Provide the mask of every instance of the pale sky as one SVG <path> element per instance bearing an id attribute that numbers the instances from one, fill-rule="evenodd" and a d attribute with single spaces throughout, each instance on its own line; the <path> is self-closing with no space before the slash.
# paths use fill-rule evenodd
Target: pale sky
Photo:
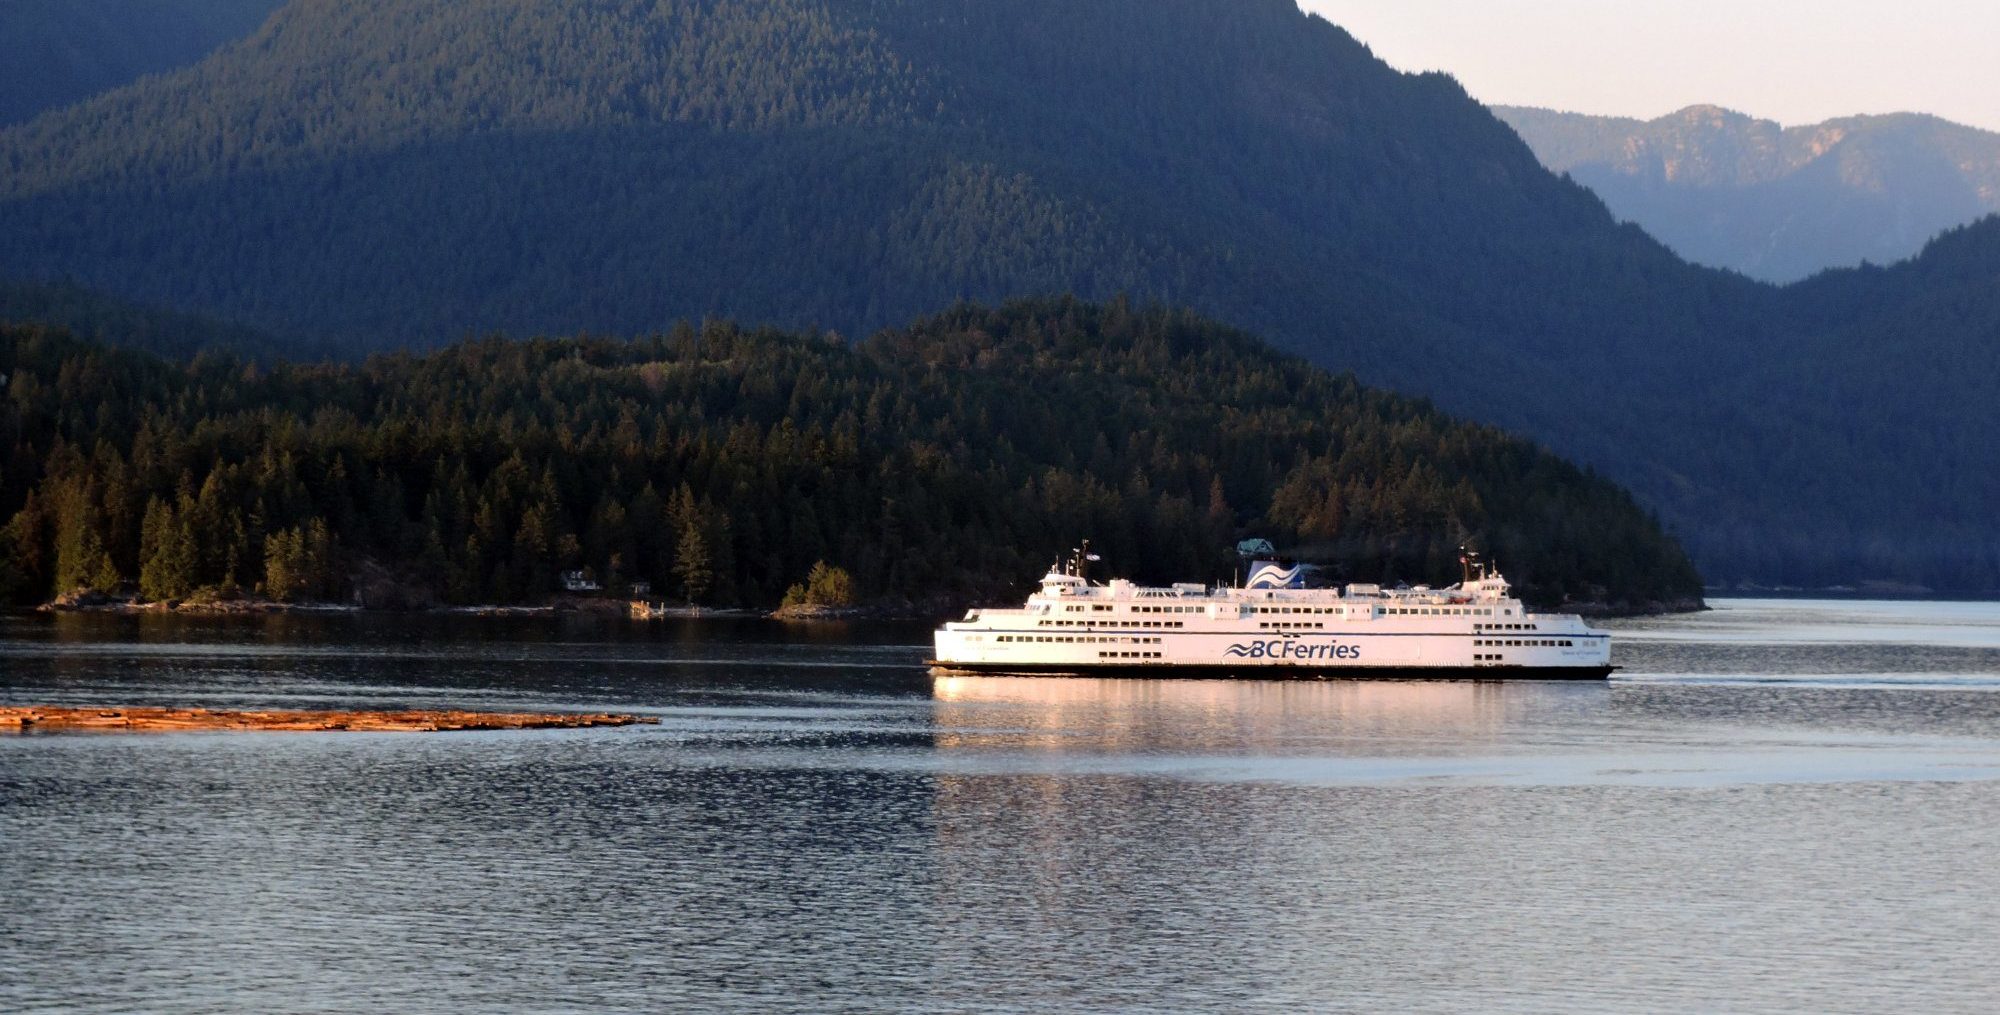
<path id="1" fill-rule="evenodd" d="M 1377 0 L 1300 0 L 1300 7 L 1340 25 L 1398 70 L 1447 70 L 1482 103 L 1536 106 L 1649 119 L 1695 103 L 1717 104 L 1792 126 L 1861 113 L 1926 112 L 1990 130 L 2000 130 L 2000 3 L 1995 0 Z"/>

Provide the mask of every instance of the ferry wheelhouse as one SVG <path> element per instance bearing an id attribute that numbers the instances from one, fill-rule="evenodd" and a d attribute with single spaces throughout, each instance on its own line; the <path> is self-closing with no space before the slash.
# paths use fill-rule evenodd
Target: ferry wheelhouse
<path id="1" fill-rule="evenodd" d="M 1371 584 L 1305 588 L 1306 566 L 1258 561 L 1241 587 L 1178 583 L 1165 587 L 1145 587 L 1123 579 L 1100 583 L 1088 579 L 1088 543 L 1066 562 L 1050 569 L 1020 609 L 975 609 L 936 631 L 934 672 L 1105 676 L 1344 679 L 1603 679 L 1610 674 L 1609 633 L 1588 627 L 1578 615 L 1530 612 L 1495 569 L 1468 553 L 1463 581 L 1447 588 L 1385 588 Z"/>

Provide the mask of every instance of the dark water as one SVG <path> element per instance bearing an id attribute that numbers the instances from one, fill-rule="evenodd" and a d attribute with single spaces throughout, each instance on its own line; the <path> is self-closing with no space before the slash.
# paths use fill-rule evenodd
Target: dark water
<path id="1" fill-rule="evenodd" d="M 1608 685 L 1231 683 L 957 679 L 933 683 L 921 668 L 922 628 L 807 633 L 759 623 L 661 627 L 514 620 L 406 621 L 347 617 L 210 622 L 115 618 L 0 621 L 0 701 L 625 709 L 661 716 L 658 728 L 460 734 L 0 735 L 0 1011 L 722 1010 L 1993 1011 L 2000 995 L 2000 605 L 1731 602 L 1709 615 L 1620 624 L 1620 678 Z"/>

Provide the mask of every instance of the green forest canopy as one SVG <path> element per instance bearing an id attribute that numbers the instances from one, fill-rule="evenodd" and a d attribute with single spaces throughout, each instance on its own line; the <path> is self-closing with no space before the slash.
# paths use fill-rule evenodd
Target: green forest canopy
<path id="1" fill-rule="evenodd" d="M 255 365 L 214 353 L 183 363 L 73 339 L 51 329 L 7 327 L 0 356 L 8 399 L 0 411 L 0 582 L 15 603 L 70 589 L 134 584 L 162 599 L 236 587 L 309 598 L 348 596 L 358 573 L 390 569 L 410 601 L 519 603 L 547 596 L 565 569 L 587 569 L 610 586 L 641 578 L 667 593 L 717 604 L 774 605 L 820 561 L 846 569 L 863 598 L 950 601 L 1011 595 L 1079 537 L 1094 536 L 1114 572 L 1154 581 L 1227 577 L 1234 539 L 1255 532 L 1330 560 L 1350 580 L 1450 581 L 1461 540 L 1493 552 L 1529 598 L 1638 604 L 1698 598 L 1700 580 L 1678 546 L 1616 486 L 1494 429 L 1457 422 L 1422 402 L 1368 389 L 1184 312 L 1063 300 L 961 308 L 859 343 L 710 322 L 643 339 L 485 340 L 349 365 Z"/>

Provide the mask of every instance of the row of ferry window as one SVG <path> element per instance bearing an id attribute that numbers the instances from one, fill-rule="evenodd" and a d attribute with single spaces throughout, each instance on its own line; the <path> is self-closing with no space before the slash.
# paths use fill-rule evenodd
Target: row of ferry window
<path id="1" fill-rule="evenodd" d="M 1098 655 L 1100 659 L 1134 658 L 1155 659 L 1163 657 L 1161 652 L 1132 652 L 1100 651 Z"/>
<path id="2" fill-rule="evenodd" d="M 1184 626 L 1184 621 L 1131 621 L 1129 622 L 1111 622 L 1101 626 L 1143 628 L 1180 628 Z M 1099 626 L 1098 621 L 1038 620 L 1038 626 Z"/>
<path id="3" fill-rule="evenodd" d="M 1323 629 L 1325 625 L 1319 622 L 1260 622 L 1259 629 Z"/>
<path id="4" fill-rule="evenodd" d="M 1080 643 L 1127 644 L 1160 644 L 1162 640 L 1156 637 L 1110 637 L 1043 635 L 1000 635 L 996 640 L 1000 642 Z"/>
<path id="5" fill-rule="evenodd" d="M 1492 624 L 1474 625 L 1475 630 L 1485 630 L 1489 631 L 1500 630 L 1539 630 L 1538 625 L 1531 623 L 1518 623 L 1514 624 Z"/>
<path id="6" fill-rule="evenodd" d="M 1384 615 L 1415 615 L 1494 616 L 1492 608 L 1414 607 L 1383 607 L 1380 612 Z M 1358 607 L 1351 609 L 1344 607 L 1256 607 L 1255 612 L 1262 614 L 1289 614 L 1372 615 L 1373 607 Z"/>
<path id="7" fill-rule="evenodd" d="M 1515 639 L 1511 640 L 1475 640 L 1475 646 L 1487 646 L 1572 647 L 1573 642 L 1569 640 L 1535 639 Z"/>
<path id="8" fill-rule="evenodd" d="M 1132 606 L 1129 612 L 1142 613 L 1203 613 L 1203 607 L 1197 606 Z M 1106 612 L 1112 611 L 1114 606 L 1106 604 L 1070 604 L 1062 606 L 1065 612 Z"/>

